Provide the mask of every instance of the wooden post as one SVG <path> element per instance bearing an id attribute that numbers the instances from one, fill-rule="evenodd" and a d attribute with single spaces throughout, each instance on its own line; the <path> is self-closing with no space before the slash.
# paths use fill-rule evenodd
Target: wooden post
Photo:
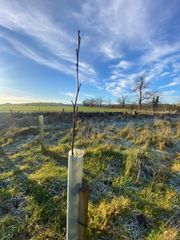
<path id="1" fill-rule="evenodd" d="M 12 119 L 13 116 L 13 112 L 11 108 L 10 110 L 10 116 Z"/>
<path id="2" fill-rule="evenodd" d="M 39 140 L 41 145 L 41 149 L 43 149 L 44 145 L 44 120 L 43 115 L 40 115 L 39 118 Z"/>
<path id="3" fill-rule="evenodd" d="M 14 122 L 13 113 L 12 109 L 10 109 L 10 118 L 11 126 L 15 127 L 13 126 L 15 126 Z"/>
<path id="4" fill-rule="evenodd" d="M 78 223 L 78 240 L 86 240 L 86 228 L 88 221 L 88 188 L 85 186 L 80 189 L 79 198 L 79 208 Z"/>

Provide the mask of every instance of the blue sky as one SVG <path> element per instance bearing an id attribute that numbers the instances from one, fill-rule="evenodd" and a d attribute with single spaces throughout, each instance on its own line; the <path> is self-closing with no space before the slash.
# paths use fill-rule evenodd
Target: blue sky
<path id="1" fill-rule="evenodd" d="M 0 0 L 0 103 L 10 102 L 15 103 L 24 102 L 51 101 L 69 103 L 74 96 L 75 88 L 75 63 L 76 59 L 75 50 L 77 43 L 77 30 L 80 29 L 82 38 L 80 56 L 80 81 L 82 85 L 79 101 L 88 98 L 101 96 L 104 100 L 114 102 L 122 95 L 128 95 L 130 100 L 134 102 L 135 98 L 132 92 L 133 83 L 140 75 L 145 75 L 150 84 L 149 90 L 156 91 L 160 96 L 161 101 L 175 103 L 180 102 L 180 0 L 174 0 L 95 0 L 84 1 L 80 0 Z"/>

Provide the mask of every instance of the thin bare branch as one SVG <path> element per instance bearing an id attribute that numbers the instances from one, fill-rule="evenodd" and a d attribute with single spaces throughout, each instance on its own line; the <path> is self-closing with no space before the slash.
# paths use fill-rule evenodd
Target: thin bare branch
<path id="1" fill-rule="evenodd" d="M 78 29 L 78 46 L 76 50 L 76 91 L 75 102 L 71 101 L 73 106 L 73 129 L 72 142 L 71 147 L 72 155 L 74 155 L 74 146 L 76 131 L 77 114 L 77 105 L 78 97 L 81 86 L 81 84 L 79 82 L 79 59 L 80 47 L 81 39 L 80 35 L 80 31 Z"/>

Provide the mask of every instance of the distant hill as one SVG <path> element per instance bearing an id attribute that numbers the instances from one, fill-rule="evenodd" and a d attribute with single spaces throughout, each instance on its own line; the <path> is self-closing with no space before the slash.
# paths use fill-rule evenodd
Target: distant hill
<path id="1" fill-rule="evenodd" d="M 35 102 L 31 103 L 17 103 L 19 104 L 15 103 L 17 104 L 7 103 L 0 104 L 1 106 L 3 105 L 7 106 L 7 105 L 11 106 L 10 105 L 14 106 L 12 105 L 25 106 L 68 106 L 72 104 L 54 103 L 56 102 Z"/>

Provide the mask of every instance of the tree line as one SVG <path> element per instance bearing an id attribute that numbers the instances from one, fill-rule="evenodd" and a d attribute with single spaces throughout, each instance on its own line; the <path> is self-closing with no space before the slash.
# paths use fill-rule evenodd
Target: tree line
<path id="1" fill-rule="evenodd" d="M 145 102 L 146 105 L 151 105 L 154 111 L 158 106 L 160 102 L 160 97 L 157 92 L 150 91 L 149 88 L 149 82 L 146 81 L 145 76 L 140 76 L 139 78 L 135 80 L 132 90 L 136 95 L 137 96 L 137 100 L 136 105 L 140 106 L 139 107 L 139 109 L 141 109 L 144 102 Z M 96 98 L 88 98 L 83 101 L 83 105 L 93 107 L 91 106 L 100 107 L 103 105 L 107 105 L 112 106 L 114 105 L 109 102 L 108 104 L 100 97 Z M 122 95 L 117 98 L 117 102 L 120 107 L 124 108 L 129 104 L 131 99 L 126 95 Z"/>

